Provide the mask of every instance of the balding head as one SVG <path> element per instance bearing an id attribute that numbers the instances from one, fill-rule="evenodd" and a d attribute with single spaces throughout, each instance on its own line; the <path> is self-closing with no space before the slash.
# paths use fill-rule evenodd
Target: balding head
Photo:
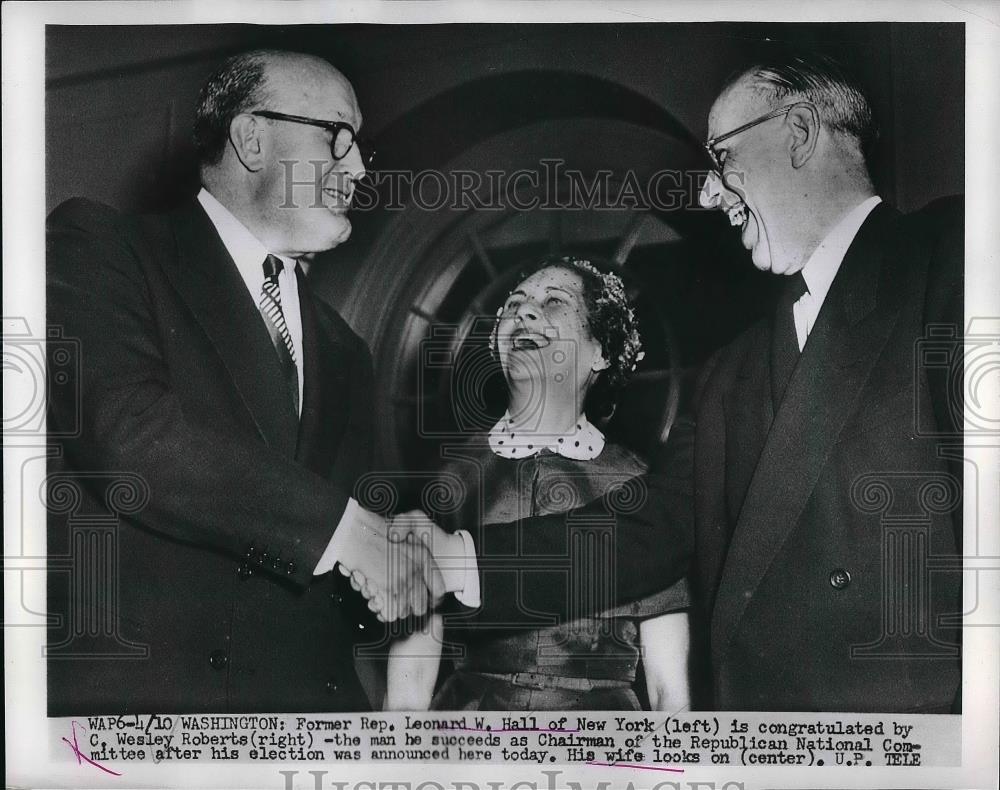
<path id="1" fill-rule="evenodd" d="M 195 129 L 203 185 L 273 253 L 298 257 L 332 248 L 349 238 L 351 227 L 347 214 L 357 182 L 367 171 L 355 138 L 363 120 L 354 90 L 344 75 L 324 59 L 305 54 L 261 49 L 228 59 L 206 83 L 197 106 Z"/>
<path id="2" fill-rule="evenodd" d="M 269 97 L 280 97 L 282 112 L 348 122 L 355 130 L 360 129 L 362 119 L 359 106 L 352 86 L 345 76 L 330 63 L 318 57 L 294 53 L 272 52 L 265 56 L 265 89 Z"/>
<path id="3" fill-rule="evenodd" d="M 352 87 L 344 75 L 327 61 L 313 55 L 275 50 L 257 50 L 230 57 L 209 77 L 201 91 L 195 113 L 194 138 L 201 167 L 218 164 L 224 153 L 229 137 L 230 124 L 238 114 L 257 108 L 269 107 L 275 95 L 281 95 L 283 101 L 295 102 L 297 109 L 281 108 L 287 113 L 319 116 L 314 102 L 332 84 L 340 86 L 347 102 L 357 115 L 356 129 L 360 127 L 360 112 Z"/>
<path id="4" fill-rule="evenodd" d="M 732 225 L 740 228 L 741 240 L 758 268 L 781 274 L 796 273 L 837 220 L 874 193 L 863 152 L 874 137 L 871 108 L 864 96 L 833 62 L 822 58 L 794 59 L 760 64 L 737 74 L 726 84 L 710 111 L 708 127 L 709 145 L 718 168 L 706 180 L 699 200 L 704 206 L 725 211 Z"/>
<path id="5" fill-rule="evenodd" d="M 820 122 L 833 136 L 840 147 L 864 158 L 877 137 L 877 128 L 870 103 L 861 87 L 837 61 L 823 55 L 808 53 L 763 60 L 731 78 L 721 92 L 720 99 L 729 95 L 742 95 L 752 106 L 752 110 L 762 112 L 798 100 L 810 102 L 816 109 Z"/>

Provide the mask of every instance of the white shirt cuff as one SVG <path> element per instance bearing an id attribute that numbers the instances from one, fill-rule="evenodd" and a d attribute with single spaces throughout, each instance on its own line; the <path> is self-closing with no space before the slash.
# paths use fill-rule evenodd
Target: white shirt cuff
<path id="1" fill-rule="evenodd" d="M 473 539 L 470 533 L 464 530 L 457 530 L 456 534 L 462 537 L 465 553 L 465 565 L 464 583 L 461 589 L 454 592 L 455 598 L 464 605 L 475 608 L 481 606 L 481 592 L 477 558 Z"/>
<path id="2" fill-rule="evenodd" d="M 321 575 L 333 570 L 342 552 L 343 541 L 347 539 L 348 529 L 343 527 L 356 519 L 361 508 L 354 498 L 350 498 L 342 516 L 326 548 L 313 572 L 313 575 Z"/>

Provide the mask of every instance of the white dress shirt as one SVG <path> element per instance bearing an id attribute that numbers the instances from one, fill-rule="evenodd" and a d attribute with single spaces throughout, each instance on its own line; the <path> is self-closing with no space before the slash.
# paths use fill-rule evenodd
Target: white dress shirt
<path id="1" fill-rule="evenodd" d="M 266 257 L 271 254 L 247 228 L 207 190 L 202 187 L 197 198 L 215 227 L 225 247 L 235 263 L 255 305 L 259 305 L 265 277 L 263 267 Z M 299 416 L 301 416 L 304 383 L 302 333 L 302 324 L 297 279 L 295 271 L 297 263 L 294 259 L 275 254 L 285 264 L 278 278 L 282 312 L 295 351 L 299 398 Z M 266 323 L 262 315 L 261 322 Z"/>
<path id="2" fill-rule="evenodd" d="M 207 190 L 202 188 L 196 197 L 218 233 L 223 244 L 235 263 L 255 305 L 259 304 L 264 278 L 263 264 L 269 252 L 253 234 Z M 279 278 L 282 310 L 296 354 L 299 389 L 299 414 L 301 414 L 304 374 L 303 370 L 302 327 L 297 278 L 295 274 L 296 260 L 277 255 L 285 264 Z M 319 574 L 333 569 L 336 560 L 334 542 L 332 538 L 314 573 Z M 355 513 L 351 508 L 359 506 L 351 499 L 340 523 Z M 261 315 L 261 323 L 266 323 Z"/>
<path id="3" fill-rule="evenodd" d="M 296 353 L 299 394 L 299 416 L 301 412 L 304 381 L 301 313 L 296 272 L 297 261 L 268 251 L 249 229 L 244 225 L 209 192 L 203 187 L 196 197 L 218 233 L 223 244 L 233 260 L 255 304 L 259 304 L 264 278 L 263 264 L 268 254 L 275 254 L 285 264 L 279 276 L 282 312 Z M 317 576 L 332 570 L 341 554 L 342 541 L 348 539 L 349 529 L 339 529 L 343 525 L 364 520 L 361 506 L 351 497 L 330 540 L 313 573 Z M 455 593 L 459 601 L 470 606 L 479 606 L 479 589 L 478 566 L 475 557 L 475 547 L 469 532 L 459 530 L 465 550 L 466 579 L 464 589 Z"/>
<path id="4" fill-rule="evenodd" d="M 867 199 L 846 214 L 815 249 L 801 271 L 808 290 L 792 307 L 799 348 L 801 352 L 818 316 L 823 303 L 847 251 L 865 220 L 873 209 L 882 202 L 880 197 L 874 196 Z"/>

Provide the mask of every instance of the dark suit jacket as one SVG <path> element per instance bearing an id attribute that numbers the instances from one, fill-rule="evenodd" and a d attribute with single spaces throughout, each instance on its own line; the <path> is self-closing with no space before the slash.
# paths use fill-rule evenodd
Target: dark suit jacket
<path id="1" fill-rule="evenodd" d="M 921 340 L 935 324 L 945 328 L 944 347 L 954 353 L 962 329 L 963 207 L 959 201 L 943 201 L 906 218 L 883 204 L 871 213 L 845 257 L 776 415 L 771 405 L 769 368 L 770 324 L 756 325 L 708 362 L 695 400 L 697 428 L 689 418 L 679 420 L 650 472 L 591 505 L 557 516 L 526 518 L 476 534 L 483 591 L 483 605 L 469 619 L 515 625 L 540 612 L 564 618 L 573 610 L 588 614 L 607 592 L 607 573 L 578 579 L 578 599 L 555 598 L 538 567 L 564 573 L 575 532 L 607 517 L 614 523 L 610 594 L 617 605 L 663 590 L 689 571 L 697 530 L 696 569 L 706 616 L 711 619 L 711 661 L 718 709 L 865 711 L 946 711 L 952 708 L 959 691 L 960 658 L 954 619 L 960 610 L 961 468 L 942 448 L 941 434 L 961 448 L 960 357 L 921 356 Z"/>
<path id="2" fill-rule="evenodd" d="M 956 628 L 941 619 L 960 613 L 961 574 L 953 561 L 960 550 L 961 472 L 938 453 L 940 431 L 953 433 L 961 424 L 959 399 L 949 404 L 920 354 L 920 341 L 934 324 L 962 333 L 962 205 L 947 201 L 908 218 L 882 204 L 871 213 L 848 250 L 776 413 L 771 402 L 769 361 L 771 322 L 753 327 L 715 357 L 706 370 L 698 405 L 695 453 L 697 566 L 711 620 L 711 656 L 719 709 L 948 712 L 959 688 L 960 659 Z"/>
<path id="3" fill-rule="evenodd" d="M 370 455 L 372 378 L 369 351 L 338 315 L 313 296 L 300 274 L 305 378 L 300 422 L 283 385 L 277 354 L 242 279 L 207 216 L 195 201 L 168 215 L 133 217 L 89 201 L 71 200 L 50 215 L 47 261 L 48 324 L 77 346 L 78 365 L 52 358 L 65 343 L 50 343 L 50 375 L 66 375 L 50 397 L 49 435 L 63 437 L 49 471 L 49 606 L 48 685 L 50 714 L 198 711 L 287 711 L 368 709 L 352 666 L 353 618 L 344 617 L 334 573 L 314 579 L 311 574 Z"/>

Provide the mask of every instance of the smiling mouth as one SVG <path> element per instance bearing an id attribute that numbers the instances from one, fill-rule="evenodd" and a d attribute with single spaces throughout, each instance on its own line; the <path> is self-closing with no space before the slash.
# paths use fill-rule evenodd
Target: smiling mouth
<path id="1" fill-rule="evenodd" d="M 550 340 L 543 335 L 525 332 L 521 333 L 515 333 L 511 338 L 511 351 L 535 351 L 544 348 L 550 344 Z"/>
<path id="2" fill-rule="evenodd" d="M 351 196 L 340 189 L 334 188 L 323 188 L 323 193 L 335 201 L 333 205 L 327 205 L 327 209 L 345 211 L 349 208 Z"/>

